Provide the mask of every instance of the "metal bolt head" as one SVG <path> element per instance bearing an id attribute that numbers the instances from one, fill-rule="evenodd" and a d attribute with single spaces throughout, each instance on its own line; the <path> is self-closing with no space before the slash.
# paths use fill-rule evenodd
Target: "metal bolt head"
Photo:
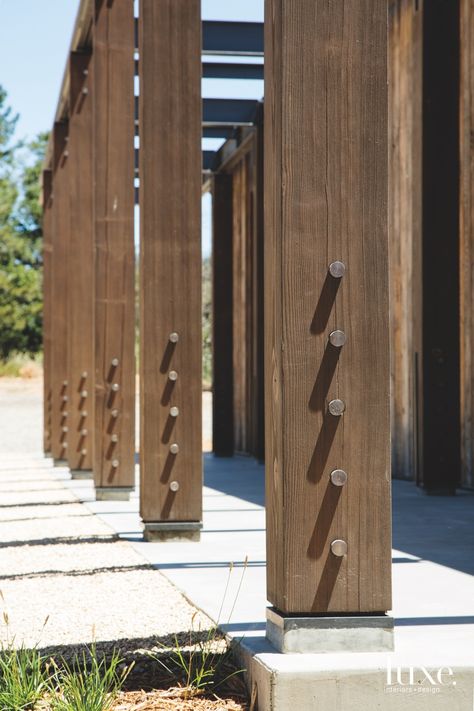
<path id="1" fill-rule="evenodd" d="M 83 410 L 81 413 L 82 418 L 86 418 L 88 416 L 88 412 L 87 410 Z"/>
<path id="2" fill-rule="evenodd" d="M 88 69 L 84 69 L 83 71 L 83 75 L 86 76 L 88 76 L 89 72 L 88 73 Z"/>
<path id="3" fill-rule="evenodd" d="M 62 397 L 62 401 L 65 402 L 69 401 L 68 400 L 68 396 L 66 395 L 65 395 Z"/>
<path id="4" fill-rule="evenodd" d="M 83 398 L 87 398 L 88 394 L 88 391 L 86 390 L 82 390 L 81 393 L 81 397 Z"/>
<path id="5" fill-rule="evenodd" d="M 342 557 L 347 554 L 348 547 L 346 542 L 341 539 L 337 539 L 331 542 L 331 551 L 334 555 L 338 557 Z"/>
<path id="6" fill-rule="evenodd" d="M 68 416 L 68 411 L 62 411 L 61 415 L 65 420 Z"/>
<path id="7" fill-rule="evenodd" d="M 180 487 L 179 482 L 175 481 L 171 481 L 169 487 L 172 492 L 176 492 L 178 491 Z"/>
<path id="8" fill-rule="evenodd" d="M 342 416 L 346 408 L 344 401 L 338 399 L 334 399 L 329 402 L 328 408 L 331 415 L 336 416 Z"/>
<path id="9" fill-rule="evenodd" d="M 345 273 L 346 269 L 345 264 L 340 261 L 333 261 L 329 266 L 329 272 L 331 276 L 338 279 L 343 277 Z"/>
<path id="10" fill-rule="evenodd" d="M 179 334 L 176 332 L 172 332 L 169 336 L 169 341 L 172 343 L 177 343 L 179 340 Z"/>
<path id="11" fill-rule="evenodd" d="M 112 434 L 111 437 L 111 441 L 115 443 L 117 443 L 119 438 L 117 434 Z"/>
<path id="12" fill-rule="evenodd" d="M 63 156 L 64 154 L 64 156 L 66 159 L 69 155 L 69 151 L 67 150 L 65 150 Z"/>
<path id="13" fill-rule="evenodd" d="M 179 414 L 179 408 L 175 406 L 174 406 L 170 408 L 170 416 L 174 418 L 176 418 Z"/>
<path id="14" fill-rule="evenodd" d="M 113 459 L 111 463 L 113 468 L 118 468 L 119 464 L 119 460 L 117 459 Z"/>
<path id="15" fill-rule="evenodd" d="M 81 450 L 81 454 L 82 456 L 86 456 L 87 454 L 87 448 L 86 450 L 85 448 Z"/>
<path id="16" fill-rule="evenodd" d="M 82 90 L 82 94 L 85 95 L 87 95 L 89 92 L 88 88 L 86 87 L 85 86 Z"/>
<path id="17" fill-rule="evenodd" d="M 66 433 L 68 432 L 68 428 L 67 426 L 63 426 L 62 428 L 62 432 Z"/>
<path id="18" fill-rule="evenodd" d="M 331 332 L 329 336 L 329 340 L 332 346 L 339 348 L 345 345 L 346 341 L 346 334 L 341 330 L 336 330 Z"/>
<path id="19" fill-rule="evenodd" d="M 114 409 L 111 411 L 111 415 L 113 418 L 117 418 L 119 414 L 119 410 L 118 409 Z"/>
<path id="20" fill-rule="evenodd" d="M 119 359 L 117 358 L 113 358 L 111 362 L 111 364 L 113 367 L 117 367 L 119 364 Z"/>
<path id="21" fill-rule="evenodd" d="M 67 442 L 63 442 L 62 445 L 62 449 L 66 449 L 68 447 L 68 443 Z"/>
<path id="22" fill-rule="evenodd" d="M 179 446 L 177 443 L 173 443 L 172 445 L 171 443 L 170 450 L 171 454 L 172 454 L 176 455 L 179 451 Z"/>
<path id="23" fill-rule="evenodd" d="M 67 379 L 66 381 L 65 379 L 63 382 L 63 387 L 67 387 L 68 383 Z"/>
<path id="24" fill-rule="evenodd" d="M 112 391 L 114 392 L 118 392 L 120 388 L 120 385 L 118 383 L 114 383 L 111 387 Z"/>
<path id="25" fill-rule="evenodd" d="M 81 377 L 83 378 L 81 379 L 86 379 L 88 377 L 88 373 L 87 371 L 83 371 Z"/>
<path id="26" fill-rule="evenodd" d="M 175 371 L 173 370 L 169 372 L 168 376 L 169 380 L 174 382 L 175 381 L 178 379 L 178 373 Z"/>
<path id="27" fill-rule="evenodd" d="M 88 432 L 89 431 L 85 428 L 81 430 L 81 434 L 83 437 L 87 436 Z"/>
<path id="28" fill-rule="evenodd" d="M 332 484 L 338 487 L 342 487 L 346 484 L 348 479 L 347 474 L 344 470 L 340 469 L 336 469 L 331 472 L 330 477 Z"/>

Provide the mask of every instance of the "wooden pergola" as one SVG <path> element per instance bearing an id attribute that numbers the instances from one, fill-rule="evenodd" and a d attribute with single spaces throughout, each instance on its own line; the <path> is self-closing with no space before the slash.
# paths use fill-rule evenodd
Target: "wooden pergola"
<path id="1" fill-rule="evenodd" d="M 378 0 L 265 0 L 265 23 L 201 22 L 200 0 L 140 0 L 138 20 L 133 14 L 133 3 L 122 0 L 81 0 L 45 166 L 43 184 L 44 216 L 45 452 L 70 467 L 72 476 L 93 476 L 98 498 L 126 498 L 135 485 L 135 284 L 134 207 L 140 207 L 139 314 L 140 428 L 140 507 L 146 539 L 198 538 L 202 523 L 201 374 L 201 193 L 210 189 L 213 197 L 213 432 L 215 456 L 245 452 L 266 461 L 268 599 L 281 619 L 334 617 L 382 619 L 391 606 L 391 528 L 390 475 L 415 479 L 430 493 L 444 493 L 473 484 L 471 204 L 471 12 L 468 0 L 390 0 Z M 264 71 L 265 101 L 201 99 L 201 77 L 261 79 Z M 226 140 L 218 153 L 201 152 L 202 136 Z"/>

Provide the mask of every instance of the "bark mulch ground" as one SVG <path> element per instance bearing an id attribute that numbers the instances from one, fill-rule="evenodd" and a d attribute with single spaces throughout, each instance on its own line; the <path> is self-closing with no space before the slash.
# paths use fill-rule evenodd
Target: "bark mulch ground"
<path id="1" fill-rule="evenodd" d="M 244 700 L 229 698 L 214 698 L 198 696 L 187 698 L 182 688 L 147 692 L 141 691 L 120 693 L 112 711 L 253 711 Z"/>

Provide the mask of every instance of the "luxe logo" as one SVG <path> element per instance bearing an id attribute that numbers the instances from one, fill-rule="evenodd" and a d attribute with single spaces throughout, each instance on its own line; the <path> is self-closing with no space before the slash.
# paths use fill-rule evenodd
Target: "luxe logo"
<path id="1" fill-rule="evenodd" d="M 388 659 L 387 666 L 387 674 L 385 692 L 390 693 L 416 694 L 425 693 L 433 694 L 440 693 L 443 687 L 451 687 L 456 685 L 452 668 L 448 667 L 441 667 L 435 670 L 431 669 L 429 670 L 422 666 L 413 666 L 405 667 L 399 666 L 393 667 Z"/>

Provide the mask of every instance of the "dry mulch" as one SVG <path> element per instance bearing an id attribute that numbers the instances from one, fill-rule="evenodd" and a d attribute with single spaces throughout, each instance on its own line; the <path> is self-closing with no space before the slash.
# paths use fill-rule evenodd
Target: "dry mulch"
<path id="1" fill-rule="evenodd" d="M 217 697 L 213 699 L 196 695 L 185 699 L 185 692 L 179 688 L 174 689 L 148 692 L 143 691 L 131 692 L 121 692 L 118 696 L 112 711 L 248 711 L 247 703 L 231 698 L 221 699 Z"/>

